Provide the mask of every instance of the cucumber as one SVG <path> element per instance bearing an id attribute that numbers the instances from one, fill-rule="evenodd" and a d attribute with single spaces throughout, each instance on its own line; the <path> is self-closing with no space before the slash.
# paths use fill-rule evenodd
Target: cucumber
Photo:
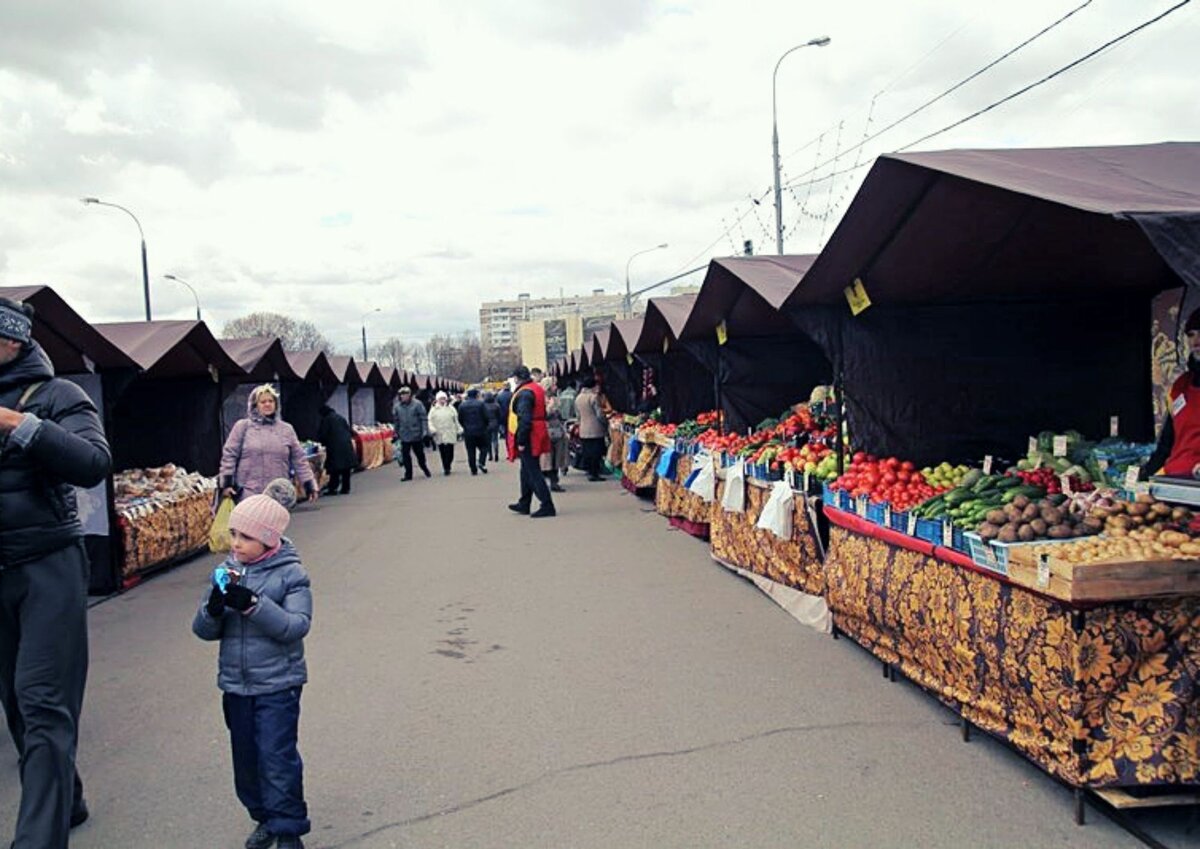
<path id="1" fill-rule="evenodd" d="M 1009 504 L 1020 495 L 1024 495 L 1032 500 L 1040 499 L 1046 495 L 1045 490 L 1040 487 L 1025 485 L 1010 488 L 1005 491 L 1002 500 L 1002 504 Z"/>
<path id="2" fill-rule="evenodd" d="M 969 489 L 957 488 L 945 494 L 945 503 L 950 506 L 955 506 L 960 504 L 969 499 L 972 494 Z"/>
<path id="3" fill-rule="evenodd" d="M 997 484 L 997 487 L 1005 490 L 1022 485 L 1022 482 L 1020 478 L 1016 476 L 1006 476 L 1001 477 Z"/>

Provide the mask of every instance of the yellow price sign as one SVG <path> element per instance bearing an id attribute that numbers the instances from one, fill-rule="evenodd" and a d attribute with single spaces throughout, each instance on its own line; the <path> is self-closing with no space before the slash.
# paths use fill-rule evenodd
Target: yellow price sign
<path id="1" fill-rule="evenodd" d="M 632 355 L 628 353 L 626 355 L 626 361 L 628 365 L 632 365 L 634 361 L 634 359 Z"/>
<path id="2" fill-rule="evenodd" d="M 728 339 L 726 322 L 723 320 L 716 326 L 716 334 L 718 345 L 725 345 Z"/>
<path id="3" fill-rule="evenodd" d="M 849 305 L 853 315 L 858 315 L 871 306 L 871 301 L 866 291 L 861 278 L 856 278 L 853 284 L 844 288 L 844 294 Z"/>

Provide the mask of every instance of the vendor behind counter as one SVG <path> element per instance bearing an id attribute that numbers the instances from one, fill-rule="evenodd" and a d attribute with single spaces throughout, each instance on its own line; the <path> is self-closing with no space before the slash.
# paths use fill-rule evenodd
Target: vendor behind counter
<path id="1" fill-rule="evenodd" d="M 1161 469 L 1163 474 L 1175 477 L 1200 478 L 1200 307 L 1190 314 L 1184 328 L 1188 350 L 1187 371 L 1177 378 L 1168 393 L 1169 408 L 1165 417 L 1156 449 L 1142 470 L 1139 479 L 1146 480 Z"/>

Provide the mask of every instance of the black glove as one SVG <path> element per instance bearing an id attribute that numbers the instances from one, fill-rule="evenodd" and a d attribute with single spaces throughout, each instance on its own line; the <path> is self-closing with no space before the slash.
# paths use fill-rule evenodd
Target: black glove
<path id="1" fill-rule="evenodd" d="M 205 606 L 206 611 L 211 618 L 218 619 L 222 618 L 226 605 L 226 599 L 219 587 L 213 586 Z"/>
<path id="2" fill-rule="evenodd" d="M 225 605 L 234 610 L 243 613 L 255 606 L 258 602 L 258 598 L 254 593 L 244 586 L 239 584 L 230 584 L 225 590 Z"/>

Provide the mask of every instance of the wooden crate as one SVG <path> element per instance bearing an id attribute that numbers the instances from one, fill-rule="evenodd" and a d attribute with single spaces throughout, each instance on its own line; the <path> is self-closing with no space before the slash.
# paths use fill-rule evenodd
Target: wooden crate
<path id="1" fill-rule="evenodd" d="M 1172 596 L 1200 595 L 1200 560 L 1167 560 L 1087 563 L 1073 563 L 1053 557 L 1047 559 L 1048 570 L 1040 564 L 1038 557 L 1028 550 L 1014 549 L 1010 554 L 1007 578 L 1014 583 L 1066 602 L 1090 602 L 1117 601 Z"/>

